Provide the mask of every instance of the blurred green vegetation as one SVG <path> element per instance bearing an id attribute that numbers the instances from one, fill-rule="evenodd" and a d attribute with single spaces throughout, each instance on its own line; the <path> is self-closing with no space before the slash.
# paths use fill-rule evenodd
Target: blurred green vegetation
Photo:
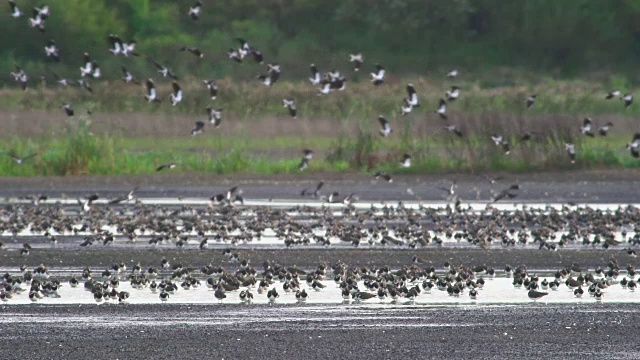
<path id="1" fill-rule="evenodd" d="M 632 84 L 639 81 L 637 71 L 640 58 L 640 2 L 636 0 L 603 1 L 599 0 L 532 0 L 512 1 L 490 0 L 260 0 L 205 1 L 200 21 L 192 21 L 186 13 L 195 0 L 48 0 L 51 11 L 44 34 L 29 28 L 27 18 L 9 18 L 7 5 L 0 26 L 3 38 L 0 50 L 0 67 L 7 74 L 17 62 L 35 76 L 44 74 L 46 65 L 63 76 L 78 77 L 84 51 L 90 52 L 101 65 L 106 78 L 120 78 L 119 67 L 124 63 L 143 78 L 155 74 L 155 70 L 139 58 L 113 57 L 107 51 L 107 35 L 114 32 L 125 40 L 136 39 L 139 53 L 148 55 L 169 66 L 181 77 L 249 79 L 264 70 L 250 61 L 237 65 L 225 57 L 227 49 L 237 46 L 236 37 L 244 38 L 264 53 L 266 62 L 279 62 L 283 69 L 283 79 L 299 78 L 307 74 L 309 63 L 315 63 L 325 70 L 336 68 L 347 71 L 349 52 L 363 52 L 367 71 L 376 61 L 384 64 L 391 74 L 430 74 L 436 71 L 443 72 L 455 67 L 478 78 L 484 76 L 494 79 L 497 85 L 508 81 L 508 69 L 518 69 L 534 78 L 539 71 L 555 76 L 612 73 L 630 75 Z M 59 65 L 45 60 L 43 47 L 48 39 L 55 39 L 61 50 L 62 61 Z M 177 52 L 182 45 L 198 46 L 206 55 L 201 61 L 189 54 Z M 40 5 L 41 0 L 17 0 L 19 7 L 29 16 L 31 6 Z M 8 75 L 0 80 L 6 84 L 10 80 Z"/>

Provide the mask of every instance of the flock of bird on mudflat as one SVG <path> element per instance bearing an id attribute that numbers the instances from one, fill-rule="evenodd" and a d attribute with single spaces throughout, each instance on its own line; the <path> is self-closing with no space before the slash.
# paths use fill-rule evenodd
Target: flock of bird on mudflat
<path id="1" fill-rule="evenodd" d="M 78 86 L 92 93 L 91 80 L 103 77 L 98 63 L 85 51 L 80 69 L 80 80 L 61 77 L 51 71 L 60 86 Z M 322 75 L 315 64 L 310 64 L 311 76 L 308 80 L 314 85 L 319 86 L 318 95 L 325 96 L 334 91 L 344 91 L 348 79 L 335 69 Z M 230 48 L 226 53 L 230 61 L 241 63 L 249 58 L 260 64 L 264 63 L 263 53 L 243 39 L 238 38 L 239 46 Z M 172 78 L 172 91 L 167 98 L 173 107 L 183 102 L 184 95 L 175 73 L 168 67 L 150 57 L 145 57 L 163 78 Z M 136 51 L 136 40 L 125 42 L 118 35 L 110 34 L 107 38 L 109 46 L 108 50 L 113 56 L 134 57 L 141 56 Z M 443 120 L 448 121 L 447 110 L 449 105 L 461 96 L 461 89 L 457 86 L 452 86 L 439 101 L 437 107 L 433 112 Z M 33 7 L 28 23 L 31 28 L 44 32 L 47 18 L 51 15 L 49 6 Z M 407 115 L 420 105 L 417 92 L 413 84 L 408 84 L 406 88 L 407 94 L 400 107 L 400 115 Z M 266 72 L 257 76 L 258 80 L 267 87 L 273 86 L 280 79 L 282 70 L 278 63 L 268 63 Z M 583 135 L 593 137 L 597 134 L 605 136 L 613 125 L 609 122 L 597 127 L 590 118 L 585 118 L 580 130 Z M 146 92 L 144 100 L 151 103 L 161 103 L 161 98 L 157 91 L 153 78 L 149 78 L 145 82 Z M 385 81 L 386 70 L 381 64 L 375 64 L 374 69 L 370 74 L 371 83 L 375 86 L 381 86 Z M 222 121 L 223 108 L 206 107 L 209 122 L 214 128 L 218 128 Z M 46 57 L 56 62 L 61 62 L 60 51 L 54 40 L 49 40 L 44 47 Z M 29 75 L 17 64 L 15 70 L 11 74 L 16 83 L 26 90 L 29 82 Z M 508 155 L 511 151 L 512 146 L 505 134 L 493 134 L 490 139 Z M 634 96 L 630 93 L 622 94 L 619 90 L 612 90 L 606 95 L 606 99 L 621 99 L 626 107 L 632 106 Z M 186 12 L 191 19 L 198 21 L 203 14 L 203 3 L 198 0 Z M 636 133 L 627 147 L 633 157 L 640 157 L 640 133 Z M 381 114 L 378 118 L 380 126 L 380 135 L 386 137 L 392 134 L 393 130 L 390 122 Z M 298 114 L 295 98 L 285 98 L 282 103 L 292 118 L 296 118 Z M 349 60 L 353 65 L 353 71 L 359 71 L 364 64 L 364 57 L 362 53 L 350 54 Z M 204 83 L 212 100 L 216 99 L 219 90 L 215 80 L 205 78 Z M 136 77 L 122 64 L 122 79 L 125 83 L 140 84 Z M 198 58 L 204 58 L 204 52 L 194 46 L 183 46 L 177 49 L 181 52 L 187 52 Z M 9 0 L 11 16 L 17 19 L 25 15 L 14 0 Z M 298 169 L 303 170 L 308 168 L 313 152 L 306 148 Z M 567 142 L 565 148 L 571 162 L 575 162 L 576 156 L 575 143 Z M 191 131 L 193 136 L 203 133 L 206 125 L 206 121 L 197 121 Z M 443 128 L 459 137 L 465 136 L 457 125 L 449 123 Z M 527 109 L 535 105 L 537 95 L 532 93 L 522 102 Z M 20 157 L 13 150 L 8 153 L 19 165 L 35 154 Z M 404 154 L 399 165 L 406 168 L 411 166 L 411 154 Z M 70 103 L 63 103 L 62 107 L 68 116 L 74 116 L 75 112 Z M 520 136 L 521 141 L 529 141 L 537 133 L 528 131 Z M 446 76 L 450 78 L 456 78 L 460 72 L 454 68 Z M 176 167 L 176 163 L 160 165 L 157 170 Z"/>

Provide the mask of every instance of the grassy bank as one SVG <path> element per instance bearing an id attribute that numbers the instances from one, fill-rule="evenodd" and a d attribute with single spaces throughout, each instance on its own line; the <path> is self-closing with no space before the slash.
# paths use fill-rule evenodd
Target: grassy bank
<path id="1" fill-rule="evenodd" d="M 477 123 L 476 134 L 459 138 L 442 130 L 438 132 L 417 131 L 408 125 L 398 129 L 392 138 L 382 138 L 373 131 L 361 129 L 354 136 L 342 135 L 332 138 L 317 138 L 307 143 L 317 153 L 307 172 L 348 171 L 406 173 L 476 172 L 491 171 L 521 172 L 550 169 L 585 169 L 607 167 L 631 168 L 640 167 L 640 161 L 631 157 L 624 147 L 627 139 L 617 135 L 601 138 L 575 137 L 577 159 L 575 164 L 571 164 L 564 148 L 565 135 L 560 128 L 551 128 L 548 132 L 537 135 L 525 143 L 515 136 L 507 137 L 512 144 L 511 154 L 507 155 L 490 141 L 490 127 Z M 192 138 L 135 138 L 114 134 L 93 132 L 89 121 L 82 120 L 76 123 L 69 123 L 65 131 L 67 135 L 49 139 L 33 139 L 17 137 L 0 141 L 0 148 L 14 152 L 20 156 L 35 155 L 19 165 L 9 156 L 0 156 L 0 173 L 6 176 L 64 175 L 152 174 L 159 165 L 173 162 L 181 165 L 172 172 L 197 172 L 221 174 L 244 173 L 267 174 L 298 174 L 302 144 L 289 136 L 255 139 L 248 139 L 236 136 L 209 138 L 203 136 Z M 400 159 L 405 152 L 413 155 L 413 166 L 407 169 L 399 167 Z"/>

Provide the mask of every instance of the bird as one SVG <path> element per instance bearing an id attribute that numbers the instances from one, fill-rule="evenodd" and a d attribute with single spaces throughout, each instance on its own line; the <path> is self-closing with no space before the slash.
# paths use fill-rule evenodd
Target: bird
<path id="1" fill-rule="evenodd" d="M 179 165 L 175 163 L 166 163 L 168 164 L 163 164 L 156 168 L 156 172 L 159 172 L 166 169 L 173 169 L 177 167 Z"/>
<path id="2" fill-rule="evenodd" d="M 322 81 L 320 73 L 317 69 L 316 65 L 315 64 L 311 64 L 310 67 L 311 73 L 311 77 L 308 78 L 312 85 L 319 85 L 321 82 Z"/>
<path id="3" fill-rule="evenodd" d="M 632 142 L 627 144 L 627 150 L 629 150 L 631 154 L 634 158 L 639 158 L 640 156 L 640 148 L 639 150 L 640 142 L 640 133 L 635 133 Z"/>
<path id="4" fill-rule="evenodd" d="M 244 290 L 240 292 L 239 295 L 241 302 L 246 303 L 251 303 L 251 302 L 253 299 L 253 294 L 248 290 Z"/>
<path id="5" fill-rule="evenodd" d="M 301 195 L 301 196 L 305 196 L 309 195 L 313 197 L 319 197 L 320 191 L 324 185 L 324 181 L 320 181 L 316 186 L 315 190 L 312 192 L 308 189 L 306 188 L 302 190 Z"/>
<path id="6" fill-rule="evenodd" d="M 447 101 L 453 101 L 457 99 L 459 97 L 460 93 L 459 87 L 455 86 L 452 86 L 450 90 L 447 90 L 445 94 L 446 96 Z"/>
<path id="7" fill-rule="evenodd" d="M 295 295 L 296 296 L 296 300 L 301 303 L 306 302 L 308 295 L 304 289 L 302 290 L 298 290 Z"/>
<path id="8" fill-rule="evenodd" d="M 56 45 L 55 41 L 53 40 L 49 40 L 45 46 L 44 48 L 45 52 L 47 58 L 51 58 L 52 60 L 56 62 L 60 62 L 60 58 L 59 49 Z"/>
<path id="9" fill-rule="evenodd" d="M 15 163 L 19 165 L 23 165 L 25 162 L 27 160 L 36 156 L 36 153 L 32 153 L 26 156 L 22 157 L 19 156 L 12 150 L 8 152 L 8 154 L 15 162 Z"/>
<path id="10" fill-rule="evenodd" d="M 403 103 L 401 109 L 401 115 L 404 116 L 405 116 L 410 113 L 413 109 L 413 108 L 410 104 L 407 98 L 403 98 Z"/>
<path id="11" fill-rule="evenodd" d="M 88 52 L 84 52 L 83 57 L 83 64 L 84 64 L 80 69 L 81 74 L 81 78 L 84 78 L 92 75 L 93 71 L 93 61 L 92 61 L 89 53 Z"/>
<path id="12" fill-rule="evenodd" d="M 574 291 L 574 296 L 578 298 L 581 298 L 584 293 L 584 291 L 579 285 Z"/>
<path id="13" fill-rule="evenodd" d="M 124 202 L 129 202 L 134 200 L 135 199 L 134 194 L 137 189 L 137 187 L 128 192 L 126 196 L 122 196 L 114 199 L 108 202 L 108 204 L 115 205 L 113 204 L 118 204 Z"/>
<path id="14" fill-rule="evenodd" d="M 309 160 L 305 158 L 303 158 L 300 163 L 299 162 L 298 169 L 299 171 L 303 171 L 307 169 L 309 166 Z"/>
<path id="15" fill-rule="evenodd" d="M 297 110 L 295 102 L 295 100 L 291 98 L 287 98 L 289 99 L 282 99 L 283 107 L 287 108 L 290 115 L 293 119 L 297 119 Z"/>
<path id="16" fill-rule="evenodd" d="M 401 167 L 406 168 L 412 167 L 411 166 L 411 156 L 408 154 L 404 154 L 401 163 L 400 162 Z"/>
<path id="17" fill-rule="evenodd" d="M 122 80 L 126 83 L 129 83 L 140 84 L 139 81 L 136 80 L 131 72 L 123 65 L 121 67 L 122 76 Z"/>
<path id="18" fill-rule="evenodd" d="M 385 75 L 385 71 L 384 67 L 379 64 L 375 64 L 375 72 L 370 73 L 371 77 L 371 80 L 374 85 L 377 86 L 383 83 Z"/>
<path id="19" fill-rule="evenodd" d="M 14 65 L 16 71 L 10 73 L 14 80 L 16 82 L 21 86 L 22 90 L 26 90 L 27 88 L 28 80 L 28 76 L 24 70 L 19 66 L 18 65 Z"/>
<path id="20" fill-rule="evenodd" d="M 509 188 L 505 189 L 498 193 L 492 198 L 492 202 L 496 202 L 502 199 L 507 198 L 511 199 L 517 196 L 518 195 L 517 191 L 520 190 L 520 186 L 517 184 L 512 184 Z"/>
<path id="21" fill-rule="evenodd" d="M 175 106 L 180 103 L 183 99 L 183 92 L 179 84 L 175 81 L 173 81 L 172 84 L 173 91 L 169 96 L 172 106 Z"/>
<path id="22" fill-rule="evenodd" d="M 44 32 L 45 30 L 45 21 L 47 17 L 42 14 L 39 8 L 33 8 L 32 12 L 32 16 L 33 17 L 29 18 L 29 23 L 30 27 L 34 28 L 40 31 L 40 32 Z"/>
<path id="23" fill-rule="evenodd" d="M 215 81 L 216 80 L 203 80 L 204 83 L 209 91 L 211 99 L 214 100 L 215 100 L 218 94 L 218 87 Z"/>
<path id="24" fill-rule="evenodd" d="M 462 137 L 463 135 L 462 131 L 460 131 L 456 125 L 449 125 L 444 128 L 448 131 L 453 133 L 459 137 Z"/>
<path id="25" fill-rule="evenodd" d="M 307 160 L 312 160 L 313 156 L 313 150 L 309 149 L 303 149 L 303 158 Z"/>
<path id="26" fill-rule="evenodd" d="M 184 46 L 180 48 L 180 51 L 183 52 L 187 51 L 199 58 L 203 58 L 204 57 L 204 53 L 203 55 L 202 51 L 195 47 Z"/>
<path id="27" fill-rule="evenodd" d="M 379 115 L 378 118 L 381 128 L 379 132 L 381 136 L 386 137 L 390 135 L 393 131 L 393 130 L 386 119 L 381 115 Z"/>
<path id="28" fill-rule="evenodd" d="M 606 136 L 609 131 L 613 125 L 613 123 L 611 122 L 607 122 L 606 124 L 599 127 L 598 130 L 599 134 L 602 136 Z"/>
<path id="29" fill-rule="evenodd" d="M 625 108 L 628 108 L 633 102 L 633 96 L 631 93 L 627 93 L 621 98 L 624 102 Z"/>
<path id="30" fill-rule="evenodd" d="M 471 289 L 469 292 L 469 297 L 473 300 L 477 300 L 478 292 L 476 289 Z"/>
<path id="31" fill-rule="evenodd" d="M 592 128 L 592 120 L 589 118 L 584 118 L 582 127 L 581 128 L 581 133 L 589 137 L 594 137 L 595 135 Z"/>
<path id="32" fill-rule="evenodd" d="M 88 212 L 91 210 L 91 206 L 93 202 L 99 199 L 99 197 L 97 194 L 93 194 L 83 199 L 77 199 L 78 204 L 80 204 L 84 212 Z"/>
<path id="33" fill-rule="evenodd" d="M 267 297 L 269 301 L 269 302 L 273 303 L 279 296 L 276 289 L 274 288 L 267 292 Z"/>
<path id="34" fill-rule="evenodd" d="M 331 91 L 331 82 L 328 80 L 325 79 L 321 81 L 321 86 L 318 93 L 319 96 L 328 95 Z"/>
<path id="35" fill-rule="evenodd" d="M 156 67 L 158 69 L 158 73 L 162 75 L 163 78 L 170 77 L 174 79 L 174 80 L 178 80 L 175 74 L 167 67 L 159 63 L 153 59 L 152 58 L 148 58 L 148 60 L 152 62 Z"/>
<path id="36" fill-rule="evenodd" d="M 195 124 L 194 128 L 191 131 L 191 135 L 194 136 L 198 135 L 202 133 L 205 125 L 205 123 L 201 121 L 197 121 Z"/>
<path id="37" fill-rule="evenodd" d="M 458 75 L 458 71 L 457 69 L 453 69 L 451 70 L 447 73 L 446 77 L 453 78 L 457 77 Z"/>
<path id="38" fill-rule="evenodd" d="M 65 112 L 68 117 L 70 117 L 74 116 L 74 111 L 71 105 L 72 104 L 67 103 L 63 103 L 61 107 Z"/>
<path id="39" fill-rule="evenodd" d="M 222 285 L 219 285 L 214 293 L 214 297 L 219 300 L 218 301 L 220 304 L 226 297 L 226 295 Z"/>
<path id="40" fill-rule="evenodd" d="M 214 125 L 214 128 L 218 128 L 220 126 L 222 119 L 222 114 L 223 110 L 222 108 L 214 109 L 208 106 L 206 110 L 211 124 Z"/>
<path id="41" fill-rule="evenodd" d="M 565 143 L 565 149 L 568 154 L 572 164 L 575 163 L 576 154 L 575 145 L 576 144 L 570 143 Z"/>
<path id="42" fill-rule="evenodd" d="M 111 54 L 116 56 L 121 55 L 128 57 L 129 55 L 138 56 L 140 55 L 135 52 L 135 48 L 137 43 L 133 40 L 128 43 L 123 42 L 119 36 L 112 34 L 108 35 L 108 41 L 111 47 L 108 50 Z"/>
<path id="43" fill-rule="evenodd" d="M 357 72 L 360 69 L 364 62 L 363 60 L 363 56 L 361 53 L 357 53 L 355 54 L 350 54 L 350 62 L 353 63 L 353 70 Z"/>
<path id="44" fill-rule="evenodd" d="M 447 113 L 447 104 L 445 100 L 446 99 L 441 98 L 439 101 L 439 104 L 437 109 L 436 112 L 439 116 L 441 119 L 446 120 L 447 118 L 446 111 Z"/>
<path id="45" fill-rule="evenodd" d="M 536 100 L 537 95 L 535 94 L 531 94 L 533 95 L 528 96 L 526 100 L 526 107 L 529 108 L 534 105 L 534 104 Z"/>
<path id="46" fill-rule="evenodd" d="M 240 52 L 237 50 L 233 48 L 230 48 L 227 52 L 227 56 L 229 59 L 234 61 L 238 63 L 241 63 L 243 59 Z"/>
<path id="47" fill-rule="evenodd" d="M 393 181 L 392 177 L 389 174 L 382 172 L 379 171 L 374 174 L 374 178 L 377 180 L 383 180 L 389 183 L 392 183 Z"/>
<path id="48" fill-rule="evenodd" d="M 605 99 L 609 100 L 614 98 L 620 96 L 621 92 L 618 90 L 612 90 L 608 92 L 608 93 L 605 97 Z"/>
<path id="49" fill-rule="evenodd" d="M 528 295 L 528 297 L 532 300 L 536 301 L 539 300 L 549 294 L 546 292 L 541 292 L 534 290 L 529 290 Z"/>
<path id="50" fill-rule="evenodd" d="M 199 20 L 200 17 L 202 12 L 202 0 L 198 0 L 189 8 L 188 12 L 188 16 L 194 21 Z"/>
<path id="51" fill-rule="evenodd" d="M 9 0 L 9 4 L 11 12 L 11 16 L 14 18 L 18 18 L 22 16 L 23 15 L 22 13 L 16 4 L 15 1 L 11 0 Z"/>
<path id="52" fill-rule="evenodd" d="M 148 102 L 155 102 L 157 103 L 161 101 L 157 95 L 154 80 L 150 78 L 146 81 L 146 87 L 147 93 L 144 97 L 147 101 Z"/>

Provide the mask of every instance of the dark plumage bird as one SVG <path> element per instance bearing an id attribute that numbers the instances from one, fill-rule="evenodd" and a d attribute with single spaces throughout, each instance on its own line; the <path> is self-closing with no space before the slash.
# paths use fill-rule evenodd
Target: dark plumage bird
<path id="1" fill-rule="evenodd" d="M 60 62 L 59 48 L 56 45 L 55 41 L 53 40 L 49 40 L 44 48 L 46 56 L 46 57 L 51 59 L 56 62 Z"/>
<path id="2" fill-rule="evenodd" d="M 534 290 L 529 290 L 528 295 L 528 297 L 532 300 L 536 301 L 539 300 L 549 294 L 546 292 L 541 292 Z"/>
<path id="3" fill-rule="evenodd" d="M 446 120 L 447 118 L 447 113 L 446 115 L 447 109 L 447 104 L 445 100 L 446 99 L 440 99 L 439 102 L 438 109 L 437 107 L 436 113 L 438 114 L 441 119 Z"/>
<path id="4" fill-rule="evenodd" d="M 282 102 L 283 103 L 283 107 L 287 108 L 290 116 L 295 119 L 297 118 L 297 110 L 295 102 L 295 100 L 291 98 L 287 99 L 283 99 Z"/>
<path id="5" fill-rule="evenodd" d="M 566 143 L 565 145 L 565 149 L 569 157 L 572 164 L 575 163 L 576 154 L 575 145 L 576 144 L 570 143 Z"/>
<path id="6" fill-rule="evenodd" d="M 381 115 L 377 117 L 380 124 L 381 128 L 379 132 L 381 136 L 386 137 L 390 135 L 393 131 L 393 130 L 386 119 L 382 116 Z"/>
<path id="7" fill-rule="evenodd" d="M 526 107 L 529 108 L 534 105 L 534 104 L 536 100 L 537 95 L 535 94 L 528 96 L 526 100 Z"/>
<path id="8" fill-rule="evenodd" d="M 496 202 L 502 199 L 506 198 L 511 199 L 517 196 L 520 188 L 518 184 L 513 184 L 508 188 L 503 190 L 494 196 L 492 200 L 494 202 Z"/>
<path id="9" fill-rule="evenodd" d="M 198 135 L 202 133 L 205 125 L 205 123 L 201 121 L 197 121 L 195 124 L 194 128 L 191 131 L 191 135 L 194 136 Z"/>
<path id="10" fill-rule="evenodd" d="M 180 51 L 183 52 L 187 51 L 199 58 L 203 58 L 204 57 L 204 53 L 203 55 L 202 51 L 195 47 L 184 46 L 180 48 Z"/>
<path id="11" fill-rule="evenodd" d="M 214 109 L 210 107 L 206 108 L 210 123 L 215 127 L 213 128 L 217 128 L 220 126 L 222 119 L 222 114 L 223 110 L 222 108 L 216 109 Z"/>
<path id="12" fill-rule="evenodd" d="M 359 71 L 359 70 L 363 64 L 363 56 L 361 53 L 358 53 L 354 54 L 350 54 L 350 62 L 353 63 L 354 68 L 352 69 L 355 71 Z"/>
<path id="13" fill-rule="evenodd" d="M 179 165 L 175 163 L 166 163 L 168 164 L 163 164 L 156 168 L 156 172 L 159 172 L 166 169 L 173 169 L 177 167 Z"/>
<path id="14" fill-rule="evenodd" d="M 384 67 L 379 64 L 375 64 L 375 72 L 370 73 L 372 83 L 377 86 L 383 83 L 384 81 L 385 75 L 385 71 Z"/>
<path id="15" fill-rule="evenodd" d="M 201 0 L 197 0 L 188 10 L 188 14 L 192 20 L 199 20 L 200 17 L 202 12 L 202 4 Z"/>
<path id="16" fill-rule="evenodd" d="M 148 79 L 146 82 L 146 86 L 147 94 L 143 96 L 145 98 L 147 102 L 160 102 L 160 100 L 157 94 L 154 81 L 152 79 Z"/>
<path id="17" fill-rule="evenodd" d="M 582 134 L 590 137 L 594 137 L 595 135 L 593 131 L 593 128 L 592 121 L 590 118 L 586 118 L 583 120 L 583 124 L 581 128 L 581 132 Z"/>
<path id="18" fill-rule="evenodd" d="M 218 87 L 215 81 L 216 80 L 203 80 L 204 83 L 209 91 L 210 95 L 212 100 L 215 100 L 218 94 Z"/>
<path id="19" fill-rule="evenodd" d="M 61 107 L 65 112 L 68 117 L 70 117 L 74 116 L 74 111 L 71 105 L 72 104 L 64 103 Z"/>

